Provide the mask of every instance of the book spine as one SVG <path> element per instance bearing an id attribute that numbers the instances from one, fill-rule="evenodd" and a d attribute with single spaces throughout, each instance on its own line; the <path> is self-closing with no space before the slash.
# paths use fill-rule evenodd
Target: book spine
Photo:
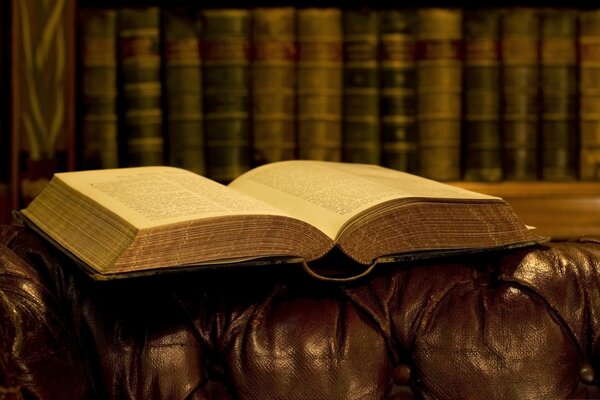
<path id="1" fill-rule="evenodd" d="M 416 11 L 408 9 L 381 10 L 380 29 L 380 85 L 381 89 L 380 98 L 381 108 L 380 112 L 382 137 L 382 147 L 381 164 L 386 167 L 413 173 L 417 172 L 417 113 L 416 38 Z"/>
<path id="2" fill-rule="evenodd" d="M 252 11 L 252 74 L 251 79 L 253 150 L 253 165 L 292 159 L 296 158 L 296 127 L 295 123 L 296 107 L 296 12 L 294 7 L 282 7 L 278 8 L 257 8 Z"/>
<path id="3" fill-rule="evenodd" d="M 119 166 L 118 126 L 117 103 L 117 30 L 116 26 L 117 16 L 116 10 L 110 9 L 91 8 L 82 10 L 79 14 L 81 30 L 80 53 L 81 77 L 81 95 L 83 100 L 81 126 L 81 166 L 86 169 L 115 168 Z"/>
<path id="4" fill-rule="evenodd" d="M 577 127 L 577 66 L 576 45 L 577 15 L 574 10 L 562 9 L 546 9 L 541 14 L 541 48 L 540 52 L 541 74 L 541 161 L 541 179 L 551 181 L 567 181 L 576 179 L 576 161 L 577 157 L 576 142 L 578 132 Z"/>
<path id="5" fill-rule="evenodd" d="M 155 165 L 164 163 L 164 154 L 161 68 L 160 39 L 160 12 L 158 7 L 152 7 L 130 8 L 118 8 L 117 18 L 118 44 L 120 67 L 120 88 L 122 92 L 122 108 L 124 139 L 126 143 L 127 165 L 132 166 Z"/>
<path id="6" fill-rule="evenodd" d="M 204 61 L 203 76 L 203 88 L 204 102 L 206 161 L 208 177 L 219 182 L 229 182 L 250 168 L 249 90 L 250 50 L 250 11 L 246 9 L 203 9 L 204 29 L 202 43 Z"/>
<path id="7" fill-rule="evenodd" d="M 579 177 L 583 180 L 600 180 L 600 10 L 581 10 L 579 17 L 579 33 L 578 37 L 579 57 L 579 120 L 580 147 L 579 154 Z"/>
<path id="8" fill-rule="evenodd" d="M 298 90 L 297 94 L 298 142 L 298 157 L 302 159 L 341 161 L 342 155 L 342 87 L 343 80 L 342 43 L 343 39 L 341 10 L 336 8 L 298 8 Z"/>
<path id="9" fill-rule="evenodd" d="M 539 85 L 539 19 L 538 10 L 534 8 L 522 8 L 516 7 L 504 9 L 501 18 L 501 113 L 503 144 L 503 167 L 506 180 L 533 180 L 537 178 L 538 159 L 537 148 Z"/>
<path id="10" fill-rule="evenodd" d="M 205 171 L 203 106 L 202 97 L 202 62 L 200 48 L 202 29 L 201 15 L 198 9 L 179 8 L 162 10 L 163 36 L 163 48 L 164 80 L 166 102 L 166 126 L 168 154 L 168 165 L 184 168 L 202 175 Z"/>
<path id="11" fill-rule="evenodd" d="M 342 14 L 343 36 L 343 161 L 376 164 L 380 164 L 380 141 L 378 51 L 379 37 L 379 13 L 373 10 L 344 9 Z"/>
<path id="12" fill-rule="evenodd" d="M 466 10 L 464 18 L 464 46 L 465 52 L 463 77 L 464 91 L 464 158 L 464 179 L 471 181 L 498 181 L 502 179 L 501 141 L 500 132 L 500 105 L 499 22 L 500 10 L 492 8 Z"/>
<path id="13" fill-rule="evenodd" d="M 463 13 L 462 9 L 426 7 L 417 10 L 417 67 L 418 79 L 417 98 L 419 172 L 422 176 L 441 181 L 458 180 L 461 176 L 461 134 L 462 56 L 462 19 Z"/>

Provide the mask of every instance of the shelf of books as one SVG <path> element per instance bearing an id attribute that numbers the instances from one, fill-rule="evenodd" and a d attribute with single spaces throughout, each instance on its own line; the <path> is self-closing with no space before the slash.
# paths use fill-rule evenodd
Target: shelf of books
<path id="1" fill-rule="evenodd" d="M 40 2 L 33 0 L 11 1 L 12 94 L 11 153 L 7 208 L 22 208 L 41 190 L 54 171 L 163 164 L 182 167 L 224 183 L 259 164 L 288 159 L 310 159 L 378 164 L 507 198 L 528 224 L 538 226 L 543 233 L 563 238 L 600 232 L 600 9 L 521 6 L 474 8 L 418 5 L 410 8 L 360 7 L 352 4 L 306 5 L 291 2 L 256 6 L 217 7 L 185 1 L 89 1 Z"/>

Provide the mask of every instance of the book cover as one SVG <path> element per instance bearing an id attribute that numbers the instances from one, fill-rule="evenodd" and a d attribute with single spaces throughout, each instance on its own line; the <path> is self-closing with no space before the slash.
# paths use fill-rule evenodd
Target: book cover
<path id="1" fill-rule="evenodd" d="M 249 118 L 250 58 L 250 29 L 251 15 L 249 9 L 202 9 L 204 28 L 202 39 L 203 65 L 203 90 L 207 176 L 220 182 L 228 182 L 250 168 L 250 122 Z"/>
<path id="2" fill-rule="evenodd" d="M 388 9 L 380 11 L 380 111 L 382 138 L 382 147 L 381 164 L 386 167 L 409 172 L 417 172 L 417 95 L 416 50 L 416 11 L 412 9 Z"/>
<path id="3" fill-rule="evenodd" d="M 82 108 L 80 140 L 81 144 L 81 167 L 85 169 L 110 168 L 115 168 L 119 166 L 118 120 L 117 107 L 117 28 L 116 24 L 117 14 L 115 9 L 105 8 L 90 8 L 81 10 L 79 14 L 80 38 L 80 61 Z"/>
<path id="4" fill-rule="evenodd" d="M 503 167 L 506 180 L 521 181 L 533 180 L 537 179 L 538 161 L 538 134 L 539 92 L 539 10 L 535 8 L 512 7 L 503 10 L 501 20 L 501 110 L 503 145 Z"/>
<path id="5" fill-rule="evenodd" d="M 260 165 L 265 163 L 292 159 L 296 158 L 296 51 L 296 9 L 292 7 L 282 7 L 268 8 L 252 9 L 252 56 L 251 99 L 253 146 L 253 165 Z"/>
<path id="6" fill-rule="evenodd" d="M 541 79 L 541 132 L 540 140 L 541 154 L 540 165 L 541 179 L 548 181 L 566 181 L 575 180 L 576 176 L 578 126 L 577 125 L 577 58 L 576 49 L 577 27 L 577 15 L 574 10 L 549 8 L 541 11 L 541 42 L 540 57 Z"/>
<path id="7" fill-rule="evenodd" d="M 163 37 L 162 50 L 164 70 L 166 141 L 168 152 L 167 164 L 187 169 L 200 174 L 205 174 L 204 133 L 202 86 L 202 60 L 200 51 L 202 30 L 202 22 L 200 9 L 195 8 L 162 9 L 162 19 Z"/>
<path id="8" fill-rule="evenodd" d="M 470 181 L 500 181 L 503 176 L 502 170 L 500 124 L 500 79 L 499 24 L 500 10 L 496 8 L 487 8 L 483 9 L 469 9 L 465 11 L 464 48 L 464 128 L 463 147 L 464 179 Z"/>
<path id="9" fill-rule="evenodd" d="M 579 149 L 579 178 L 583 180 L 600 180 L 600 10 L 579 10 L 579 32 L 578 36 L 579 58 L 578 72 L 579 76 L 579 134 L 580 138 Z"/>
<path id="10" fill-rule="evenodd" d="M 417 10 L 417 101 L 419 172 L 422 176 L 441 181 L 459 180 L 461 176 L 461 166 L 462 78 L 462 25 L 463 9 L 424 7 Z"/>
<path id="11" fill-rule="evenodd" d="M 376 10 L 362 9 L 344 9 L 342 13 L 343 43 L 343 138 L 343 160 L 349 162 L 379 164 L 381 151 L 380 116 L 379 106 L 380 102 L 378 54 L 379 36 L 379 14 Z"/>
<path id="12" fill-rule="evenodd" d="M 121 114 L 123 118 L 122 133 L 127 161 L 123 164 L 131 166 L 156 165 L 163 164 L 164 159 L 162 92 L 160 41 L 160 11 L 158 7 L 127 7 L 118 9 L 117 16 L 118 51 L 120 70 L 120 81 L 119 85 L 122 101 Z"/>
<path id="13" fill-rule="evenodd" d="M 342 157 L 342 104 L 343 62 L 342 53 L 343 37 L 341 8 L 302 8 L 297 10 L 298 16 L 298 79 L 297 83 L 298 157 L 302 159 L 340 161 Z"/>

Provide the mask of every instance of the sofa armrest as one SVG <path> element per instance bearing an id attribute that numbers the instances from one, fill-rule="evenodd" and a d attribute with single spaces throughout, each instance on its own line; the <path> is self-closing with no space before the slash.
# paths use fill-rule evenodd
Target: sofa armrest
<path id="1" fill-rule="evenodd" d="M 26 249 L 30 256 L 35 257 L 35 247 L 21 242 L 18 229 L 10 227 L 0 227 L 0 390 L 14 398 L 53 399 L 92 399 L 85 366 L 76 340 L 65 316 L 63 306 L 52 290 L 53 284 L 42 276 L 43 270 L 38 270 L 15 253 L 10 247 L 18 251 Z M 45 258 L 46 267 L 51 269 L 51 259 Z"/>

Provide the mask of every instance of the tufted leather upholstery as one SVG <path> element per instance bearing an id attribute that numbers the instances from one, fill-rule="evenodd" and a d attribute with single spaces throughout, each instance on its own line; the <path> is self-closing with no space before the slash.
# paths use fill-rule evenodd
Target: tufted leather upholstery
<path id="1" fill-rule="evenodd" d="M 598 372 L 600 357 L 600 241 L 553 242 L 533 248 L 391 265 L 382 265 L 366 278 L 350 284 L 334 284 L 312 280 L 297 266 L 191 272 L 108 282 L 93 282 L 30 233 L 18 227 L 4 226 L 0 228 L 0 398 L 47 399 L 248 399 L 265 400 L 496 399 L 600 399 Z M 347 261 L 334 258 L 325 261 L 338 266 Z"/>

